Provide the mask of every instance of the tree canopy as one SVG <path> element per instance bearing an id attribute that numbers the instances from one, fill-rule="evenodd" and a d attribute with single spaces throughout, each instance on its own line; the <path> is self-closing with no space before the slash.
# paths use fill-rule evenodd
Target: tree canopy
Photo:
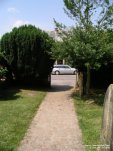
<path id="1" fill-rule="evenodd" d="M 1 51 L 7 60 L 10 66 L 11 66 L 12 72 L 17 80 L 21 80 L 30 81 L 38 79 L 40 77 L 47 77 L 51 72 L 54 61 L 51 57 L 50 53 L 51 51 L 52 46 L 54 42 L 54 41 L 47 33 L 36 27 L 31 25 L 25 25 L 18 28 L 15 28 L 9 33 L 4 34 L 1 39 Z"/>
<path id="2" fill-rule="evenodd" d="M 86 82 L 87 92 L 89 91 L 90 83 L 90 70 L 93 69 L 98 69 L 100 68 L 102 64 L 107 64 L 106 65 L 113 60 L 113 43 L 112 43 L 113 39 L 108 31 L 112 26 L 113 24 L 113 3 L 109 0 L 63 0 L 65 5 L 64 10 L 68 16 L 74 20 L 75 26 L 69 29 L 66 29 L 66 26 L 55 21 L 55 23 L 58 29 L 58 33 L 60 37 L 61 35 L 62 41 L 57 43 L 57 45 L 55 44 L 56 49 L 54 53 L 56 55 L 66 59 L 67 61 L 73 65 L 73 66 L 78 67 L 79 71 L 83 71 L 86 70 L 87 72 L 87 78 Z M 111 38 L 112 40 L 110 40 L 110 36 Z M 61 47 L 61 52 L 60 50 Z"/>
<path id="3" fill-rule="evenodd" d="M 64 38 L 63 37 L 63 42 L 58 42 L 58 46 L 56 50 L 56 57 L 58 54 L 61 58 L 65 58 L 72 66 L 78 67 L 79 71 L 85 70 L 83 69 L 86 68 L 87 64 L 90 64 L 92 70 L 93 69 L 99 69 L 99 68 L 102 64 L 106 64 L 112 61 L 113 55 L 113 44 L 111 40 L 109 39 L 112 39 L 113 41 L 113 35 L 112 38 L 110 34 L 108 31 L 100 30 L 99 29 L 92 26 L 92 28 L 91 26 L 88 32 L 87 32 L 79 27 L 73 28 L 69 34 Z"/>
<path id="4" fill-rule="evenodd" d="M 63 0 L 65 5 L 64 11 L 66 12 L 68 16 L 72 18 L 74 21 L 75 19 L 75 23 L 80 26 L 80 25 L 86 27 L 89 25 L 95 24 L 95 25 L 103 27 L 107 27 L 111 25 L 112 25 L 113 21 L 113 5 L 112 1 L 108 0 Z"/>

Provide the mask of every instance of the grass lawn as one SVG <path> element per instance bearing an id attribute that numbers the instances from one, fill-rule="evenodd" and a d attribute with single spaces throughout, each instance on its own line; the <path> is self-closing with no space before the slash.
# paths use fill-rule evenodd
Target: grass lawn
<path id="1" fill-rule="evenodd" d="M 79 122 L 82 132 L 83 137 L 83 141 L 85 145 L 98 145 L 100 142 L 100 134 L 102 118 L 103 107 L 104 95 L 105 93 L 101 91 L 95 91 L 97 92 L 92 91 L 94 92 L 88 97 L 85 97 L 81 98 L 76 94 L 74 94 L 74 101 L 76 110 L 78 117 Z M 90 147 L 87 147 L 87 151 L 94 151 L 94 149 L 90 149 Z"/>
<path id="2" fill-rule="evenodd" d="M 20 142 L 24 136 L 27 129 L 28 128 L 31 121 L 36 112 L 36 111 L 44 97 L 46 93 L 46 92 L 39 91 L 35 90 L 23 90 L 12 88 L 9 90 L 5 90 L 0 98 L 0 151 L 16 151 L 17 148 Z"/>

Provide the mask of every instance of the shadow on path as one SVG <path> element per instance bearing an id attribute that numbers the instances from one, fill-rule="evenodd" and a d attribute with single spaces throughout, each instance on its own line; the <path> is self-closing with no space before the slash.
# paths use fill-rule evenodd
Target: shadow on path
<path id="1" fill-rule="evenodd" d="M 52 85 L 50 89 L 49 88 L 48 92 L 56 92 L 67 91 L 73 88 L 73 86 L 67 85 Z"/>

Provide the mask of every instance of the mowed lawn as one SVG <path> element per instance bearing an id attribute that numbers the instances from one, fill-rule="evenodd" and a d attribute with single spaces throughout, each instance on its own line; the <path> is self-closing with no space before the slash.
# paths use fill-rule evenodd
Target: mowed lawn
<path id="1" fill-rule="evenodd" d="M 83 137 L 83 141 L 84 145 L 89 145 L 86 147 L 86 151 L 95 151 L 98 149 L 94 149 L 94 145 L 99 145 L 100 143 L 100 137 L 102 121 L 103 106 L 104 98 L 104 94 L 106 94 L 102 91 L 97 91 L 93 93 L 88 97 L 85 97 L 81 98 L 76 94 L 72 97 L 74 97 L 74 101 L 76 110 L 78 117 L 80 127 L 82 131 Z"/>
<path id="2" fill-rule="evenodd" d="M 47 92 L 44 92 L 36 90 L 24 90 L 12 88 L 9 91 L 9 89 L 2 92 L 2 96 L 0 98 L 0 151 L 16 151 L 18 146 L 20 142 L 23 138 L 28 127 L 31 122 L 31 121 L 43 99 L 46 93 Z"/>

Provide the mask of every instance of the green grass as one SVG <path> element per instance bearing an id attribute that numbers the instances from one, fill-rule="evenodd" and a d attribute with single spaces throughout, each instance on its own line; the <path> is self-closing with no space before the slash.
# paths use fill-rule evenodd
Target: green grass
<path id="1" fill-rule="evenodd" d="M 76 94 L 72 97 L 74 97 L 74 101 L 76 110 L 78 117 L 79 122 L 82 132 L 83 137 L 83 141 L 85 145 L 96 145 L 100 144 L 100 135 L 102 119 L 103 106 L 104 96 L 104 92 L 98 91 L 94 92 L 88 97 L 85 97 L 81 98 Z M 89 151 L 92 149 L 88 149 L 87 147 L 87 151 Z"/>
<path id="2" fill-rule="evenodd" d="M 31 121 L 36 112 L 36 111 L 43 99 L 46 93 L 44 92 L 39 91 L 35 90 L 23 90 L 12 88 L 9 90 L 4 90 L 6 91 L 2 92 L 2 96 L 0 98 L 0 151 L 16 151 L 18 146 L 20 142 L 23 138 L 27 129 L 28 128 Z"/>

